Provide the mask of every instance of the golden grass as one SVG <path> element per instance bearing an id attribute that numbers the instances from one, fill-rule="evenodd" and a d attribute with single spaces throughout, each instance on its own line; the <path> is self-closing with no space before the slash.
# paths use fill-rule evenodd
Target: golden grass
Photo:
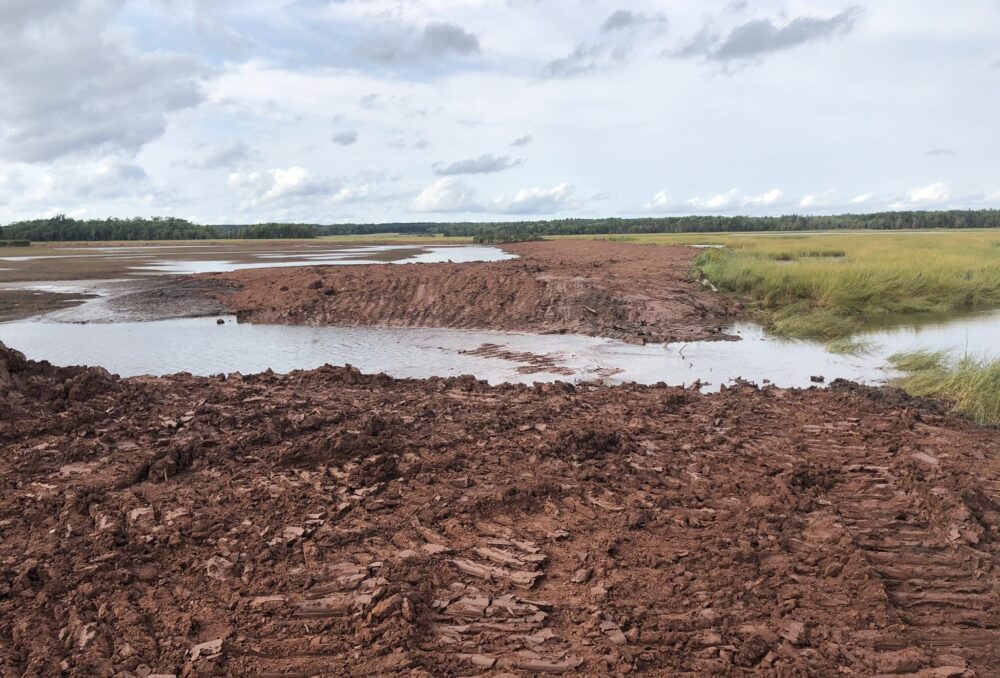
<path id="1" fill-rule="evenodd" d="M 955 410 L 982 425 L 1000 426 L 1000 360 L 966 356 L 956 359 L 947 352 L 918 351 L 891 356 L 890 360 L 893 365 L 906 374 L 893 382 L 913 395 L 938 398 L 951 402 Z"/>
<path id="2" fill-rule="evenodd" d="M 847 338 L 869 324 L 897 314 L 939 313 L 1000 307 L 1000 250 L 997 230 L 971 231 L 850 232 L 706 235 L 702 234 L 613 236 L 614 240 L 655 244 L 722 245 L 723 249 L 707 249 L 697 257 L 696 266 L 719 289 L 745 298 L 755 316 L 773 333 L 789 336 L 830 340 Z"/>

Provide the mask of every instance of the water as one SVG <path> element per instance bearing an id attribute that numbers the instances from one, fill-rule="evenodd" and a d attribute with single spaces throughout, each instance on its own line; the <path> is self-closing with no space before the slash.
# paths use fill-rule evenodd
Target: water
<path id="1" fill-rule="evenodd" d="M 787 387 L 812 386 L 811 377 L 844 378 L 875 385 L 894 375 L 886 363 L 890 354 L 919 348 L 964 351 L 1000 357 L 1000 313 L 990 313 L 942 324 L 870 332 L 858 337 L 874 344 L 874 350 L 863 355 L 836 355 L 815 342 L 778 340 L 767 336 L 760 327 L 749 323 L 737 324 L 730 329 L 744 340 L 637 346 L 606 339 L 572 335 L 547 335 L 439 329 L 316 327 L 239 324 L 230 316 L 219 326 L 215 318 L 81 324 L 58 323 L 46 318 L 0 324 L 0 341 L 34 359 L 45 359 L 60 365 L 99 365 L 124 376 L 186 372 L 203 375 L 236 372 L 247 374 L 271 369 L 278 372 L 349 363 L 366 372 L 384 372 L 397 377 L 455 376 L 467 373 L 494 383 L 558 380 L 684 384 L 705 381 L 714 389 L 737 378 Z M 496 344 L 508 351 L 548 355 L 556 368 L 571 374 L 551 372 L 522 373 L 523 361 L 468 354 L 484 344 Z"/>
<path id="2" fill-rule="evenodd" d="M 355 265 L 393 263 L 436 263 L 449 262 L 458 263 L 503 261 L 517 257 L 496 247 L 484 246 L 439 246 L 390 245 L 386 246 L 346 247 L 303 251 L 277 251 L 253 254 L 250 261 L 228 260 L 202 260 L 160 259 L 130 268 L 136 271 L 163 274 L 186 274 L 224 272 L 248 269 L 332 265 Z"/>

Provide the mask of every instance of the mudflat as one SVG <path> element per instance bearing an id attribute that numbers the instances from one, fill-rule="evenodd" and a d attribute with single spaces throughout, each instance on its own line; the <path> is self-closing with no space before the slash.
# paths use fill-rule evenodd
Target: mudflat
<path id="1" fill-rule="evenodd" d="M 785 390 L 738 385 L 713 395 L 676 387 L 538 385 L 492 387 L 470 378 L 399 380 L 338 367 L 279 375 L 118 379 L 96 368 L 54 368 L 0 347 L 0 672 L 6 675 L 247 675 L 268 676 L 538 674 L 988 676 L 1000 671 L 1000 600 L 997 563 L 1000 522 L 1000 442 L 994 434 L 892 390 L 837 384 L 827 390 Z"/>
<path id="2" fill-rule="evenodd" d="M 687 341 L 725 337 L 722 327 L 733 311 L 722 297 L 709 291 L 691 277 L 692 261 L 698 250 L 687 247 L 648 246 L 588 240 L 559 240 L 506 245 L 502 248 L 521 257 L 508 261 L 484 263 L 446 263 L 393 266 L 336 266 L 246 270 L 204 276 L 237 289 L 218 298 L 243 321 L 265 323 L 445 327 L 587 334 L 637 342 Z"/>

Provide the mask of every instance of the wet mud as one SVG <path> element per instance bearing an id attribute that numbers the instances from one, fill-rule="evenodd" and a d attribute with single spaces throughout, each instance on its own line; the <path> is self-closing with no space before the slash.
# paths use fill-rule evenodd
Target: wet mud
<path id="1" fill-rule="evenodd" d="M 341 367 L 278 375 L 119 379 L 98 368 L 54 368 L 0 349 L 0 675 L 24 676 L 465 676 L 469 675 L 990 676 L 1000 673 L 1000 444 L 996 435 L 894 391 L 835 382 L 829 389 L 786 390 L 738 385 L 713 394 L 666 386 L 487 385 L 469 378 L 398 380 Z"/>
<path id="2" fill-rule="evenodd" d="M 247 270 L 202 276 L 235 286 L 238 291 L 217 297 L 243 321 L 259 323 L 433 327 L 572 333 L 613 338 L 637 343 L 682 341 L 727 338 L 721 327 L 732 320 L 733 311 L 722 297 L 707 290 L 691 278 L 691 263 L 697 252 L 694 248 L 649 246 L 582 240 L 562 240 L 504 245 L 520 259 L 492 263 L 435 264 Z"/>
<path id="3" fill-rule="evenodd" d="M 23 319 L 51 312 L 76 306 L 94 297 L 90 295 L 75 293 L 62 293 L 28 289 L 0 289 L 0 322 L 4 322 Z"/>

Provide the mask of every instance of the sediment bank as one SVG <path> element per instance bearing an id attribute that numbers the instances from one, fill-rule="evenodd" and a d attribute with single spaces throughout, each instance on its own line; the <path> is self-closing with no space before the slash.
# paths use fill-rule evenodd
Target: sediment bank
<path id="1" fill-rule="evenodd" d="M 785 390 L 738 385 L 715 395 L 674 387 L 544 385 L 491 387 L 471 379 L 396 380 L 337 367 L 279 375 L 119 379 L 98 368 L 52 368 L 0 349 L 0 675 L 464 675 L 504 672 L 677 675 L 851 675 L 988 676 L 1000 671 L 1000 553 L 1000 442 L 994 434 L 892 390 L 836 384 L 829 390 Z"/>
<path id="2" fill-rule="evenodd" d="M 575 333 L 639 342 L 690 341 L 725 337 L 722 328 L 735 310 L 721 297 L 691 279 L 692 261 L 698 250 L 685 247 L 652 247 L 577 239 L 504 245 L 520 259 L 493 263 L 341 266 L 259 269 L 203 276 L 235 287 L 237 291 L 218 298 L 244 321 L 262 323 L 435 327 Z"/>

